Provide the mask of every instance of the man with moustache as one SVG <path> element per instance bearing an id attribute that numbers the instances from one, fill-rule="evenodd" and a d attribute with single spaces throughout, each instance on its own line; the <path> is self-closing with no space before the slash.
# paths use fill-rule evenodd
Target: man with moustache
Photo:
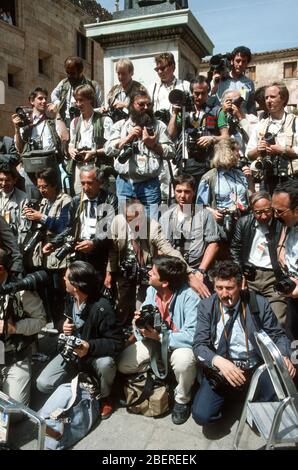
<path id="1" fill-rule="evenodd" d="M 267 300 L 263 297 L 249 292 L 249 297 L 241 295 L 242 273 L 239 266 L 227 260 L 216 264 L 212 274 L 215 292 L 210 298 L 201 300 L 198 307 L 198 318 L 193 346 L 194 354 L 204 368 L 204 375 L 198 391 L 194 399 L 192 411 L 193 418 L 197 424 L 202 425 L 214 422 L 221 418 L 223 405 L 227 398 L 235 398 L 247 390 L 253 371 L 262 361 L 261 355 L 256 343 L 254 332 L 260 329 L 264 330 L 280 350 L 291 377 L 295 376 L 296 370 L 290 360 L 291 353 L 290 342 L 283 329 L 279 326 L 276 318 Z M 260 376 L 259 383 L 254 399 L 258 401 L 272 401 L 276 395 L 267 371 Z"/>
<path id="2" fill-rule="evenodd" d="M 161 201 L 161 194 L 158 176 L 162 168 L 163 159 L 171 159 L 174 155 L 174 146 L 169 137 L 166 126 L 163 122 L 155 119 L 153 115 L 151 100 L 146 90 L 140 90 L 131 95 L 131 99 L 129 109 L 129 119 L 119 121 L 113 126 L 110 138 L 106 143 L 104 149 L 107 156 L 115 157 L 114 167 L 118 174 L 116 185 L 117 195 L 119 199 L 136 198 L 145 206 L 147 211 L 151 213 L 151 216 L 157 218 L 157 208 Z"/>

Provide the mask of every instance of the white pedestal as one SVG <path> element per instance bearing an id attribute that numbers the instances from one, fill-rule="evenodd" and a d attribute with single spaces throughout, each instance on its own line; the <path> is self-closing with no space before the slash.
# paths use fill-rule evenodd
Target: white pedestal
<path id="1" fill-rule="evenodd" d="M 115 64 L 119 58 L 129 58 L 133 62 L 135 70 L 133 78 L 148 87 L 151 83 L 156 81 L 157 75 L 154 69 L 155 65 L 154 56 L 163 52 L 173 52 L 176 63 L 175 75 L 182 79 L 190 79 L 197 75 L 202 57 L 213 54 L 213 43 L 188 8 L 183 10 L 171 11 L 143 16 L 131 17 L 100 23 L 85 25 L 87 36 L 99 42 L 104 51 L 104 87 L 105 96 L 113 85 L 118 82 L 115 70 Z"/>

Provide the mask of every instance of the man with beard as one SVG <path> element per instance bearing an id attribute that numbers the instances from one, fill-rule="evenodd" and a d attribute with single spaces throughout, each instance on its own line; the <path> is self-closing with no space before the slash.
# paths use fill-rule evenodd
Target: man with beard
<path id="1" fill-rule="evenodd" d="M 112 129 L 111 136 L 104 148 L 106 155 L 115 157 L 114 167 L 118 174 L 116 183 L 117 195 L 119 199 L 136 198 L 145 206 L 147 211 L 153 217 L 157 218 L 158 205 L 161 203 L 161 194 L 158 176 L 162 168 L 162 159 L 171 159 L 174 155 L 174 146 L 169 137 L 166 126 L 163 122 L 155 119 L 153 115 L 151 100 L 146 90 L 140 90 L 131 95 L 131 99 L 129 109 L 129 119 L 116 122 Z"/>
<path id="2" fill-rule="evenodd" d="M 98 83 L 90 80 L 84 76 L 84 65 L 83 60 L 79 57 L 71 56 L 66 58 L 65 63 L 65 71 L 68 77 L 62 80 L 61 80 L 51 94 L 51 99 L 52 103 L 50 110 L 58 111 L 60 117 L 65 123 L 68 130 L 69 128 L 72 117 L 69 109 L 75 106 L 74 90 L 81 85 L 87 84 L 91 85 L 94 89 L 96 97 L 95 108 L 99 107 L 103 102 L 100 89 Z"/>

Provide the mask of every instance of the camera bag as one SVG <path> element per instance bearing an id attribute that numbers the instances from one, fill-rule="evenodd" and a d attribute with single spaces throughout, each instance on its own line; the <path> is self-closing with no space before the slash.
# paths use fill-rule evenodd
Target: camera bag
<path id="1" fill-rule="evenodd" d="M 32 150 L 22 154 L 22 162 L 24 169 L 27 173 L 34 173 L 42 171 L 49 167 L 57 169 L 57 163 L 54 150 L 47 150 L 49 151 L 41 150 Z"/>
<path id="2" fill-rule="evenodd" d="M 100 416 L 99 409 L 98 395 L 94 392 L 93 379 L 81 373 L 73 379 L 71 383 L 66 383 L 59 386 L 48 399 L 39 412 L 39 413 L 46 421 L 46 428 L 45 449 L 52 450 L 62 450 L 70 447 L 86 436 Z"/>
<path id="3" fill-rule="evenodd" d="M 124 387 L 124 395 L 125 393 L 127 412 L 135 414 L 141 414 L 150 417 L 157 417 L 169 411 L 169 398 L 168 387 L 163 380 L 156 377 L 151 370 L 149 370 L 143 373 L 133 374 L 127 377 Z"/>

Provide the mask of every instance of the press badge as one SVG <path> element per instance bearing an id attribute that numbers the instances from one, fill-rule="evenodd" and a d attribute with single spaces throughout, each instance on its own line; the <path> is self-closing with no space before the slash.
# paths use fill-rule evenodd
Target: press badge
<path id="1" fill-rule="evenodd" d="M 262 260 L 261 259 L 265 251 L 265 247 L 264 244 L 260 243 L 259 243 L 256 248 L 256 252 L 255 255 L 256 259 Z"/>
<path id="2" fill-rule="evenodd" d="M 138 168 L 138 172 L 144 174 L 142 173 L 147 173 L 147 156 L 143 155 L 137 155 L 136 159 Z"/>

